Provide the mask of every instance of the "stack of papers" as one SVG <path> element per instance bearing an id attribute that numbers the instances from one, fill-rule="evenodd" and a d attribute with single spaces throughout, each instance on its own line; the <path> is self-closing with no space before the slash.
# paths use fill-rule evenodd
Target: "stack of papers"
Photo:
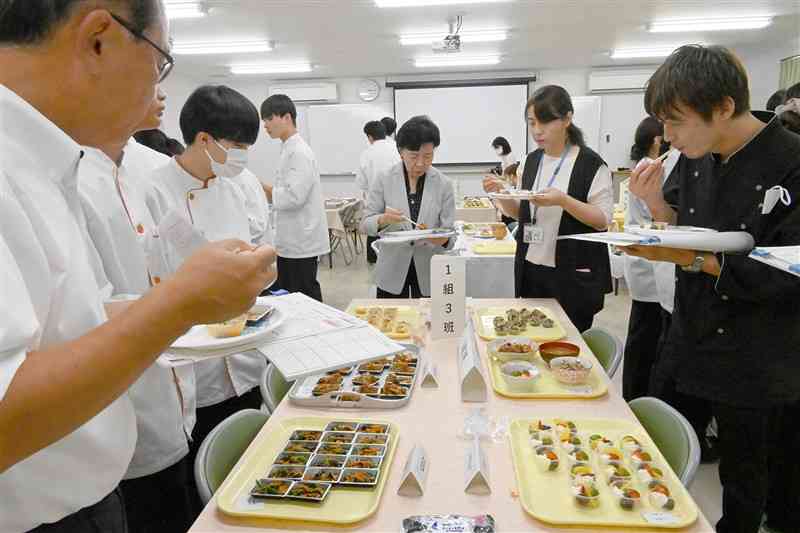
<path id="1" fill-rule="evenodd" d="M 779 247 L 760 247 L 753 250 L 749 256 L 750 258 L 796 276 L 800 277 L 800 246 L 783 246 Z"/>
<path id="2" fill-rule="evenodd" d="M 558 237 L 558 239 L 571 239 L 603 243 L 621 247 L 636 245 L 641 246 L 655 246 L 711 252 L 715 253 L 720 252 L 741 253 L 748 252 L 754 248 L 753 236 L 746 232 L 719 232 L 705 228 L 683 227 L 679 226 L 663 230 L 647 229 L 634 229 L 624 232 L 610 232 L 579 234 Z"/>

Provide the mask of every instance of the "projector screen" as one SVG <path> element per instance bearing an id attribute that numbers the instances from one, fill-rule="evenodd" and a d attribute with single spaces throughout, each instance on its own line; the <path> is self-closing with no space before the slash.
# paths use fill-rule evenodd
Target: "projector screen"
<path id="1" fill-rule="evenodd" d="M 434 164 L 469 164 L 473 163 L 494 164 L 500 160 L 490 144 L 496 136 L 503 136 L 508 140 L 515 155 L 521 159 L 527 152 L 527 129 L 524 111 L 528 96 L 528 84 L 488 86 L 420 88 L 396 88 L 394 92 L 396 121 L 399 127 L 410 118 L 417 115 L 427 115 L 440 127 L 441 143 L 435 154 Z"/>

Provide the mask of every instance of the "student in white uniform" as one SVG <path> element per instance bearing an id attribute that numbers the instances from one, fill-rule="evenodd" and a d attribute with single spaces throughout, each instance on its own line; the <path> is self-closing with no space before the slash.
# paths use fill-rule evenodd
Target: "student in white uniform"
<path id="1" fill-rule="evenodd" d="M 651 371 L 656 360 L 659 340 L 663 329 L 669 320 L 668 312 L 663 309 L 661 304 L 663 289 L 659 290 L 659 286 L 674 285 L 674 265 L 667 263 L 656 263 L 624 253 L 624 275 L 632 300 L 624 355 L 623 378 L 623 397 L 628 401 L 648 394 Z M 653 117 L 645 117 L 637 127 L 630 155 L 634 165 L 644 158 L 656 159 L 669 149 L 668 143 L 663 143 L 663 125 Z M 634 195 L 629 195 L 625 219 L 625 228 L 652 222 L 652 216 L 643 201 Z M 680 154 L 676 149 L 665 161 L 664 181 L 668 177 L 678 160 Z M 663 278 L 657 279 L 657 274 Z"/>
<path id="2" fill-rule="evenodd" d="M 238 185 L 244 194 L 246 211 L 250 222 L 251 236 L 255 244 L 273 244 L 274 237 L 270 219 L 270 208 L 265 191 L 259 179 L 249 170 L 245 168 L 243 172 L 231 179 L 234 183 Z"/>
<path id="3" fill-rule="evenodd" d="M 356 172 L 356 185 L 361 192 L 363 201 L 367 199 L 370 186 L 381 173 L 388 171 L 391 167 L 400 162 L 400 158 L 395 141 L 387 138 L 386 129 L 381 121 L 370 121 L 365 124 L 364 131 L 370 146 L 361 154 L 359 166 Z M 367 236 L 367 263 L 376 263 L 377 257 L 371 245 L 378 237 Z"/>
<path id="4" fill-rule="evenodd" d="M 283 141 L 275 185 L 265 184 L 264 189 L 272 205 L 274 212 L 275 247 L 278 254 L 278 278 L 274 288 L 294 292 L 299 292 L 322 302 L 321 288 L 317 279 L 318 257 L 331 252 L 327 221 L 321 187 L 319 168 L 313 152 L 297 131 L 295 104 L 287 95 L 276 94 L 266 99 L 261 105 L 261 118 L 269 136 Z"/>
<path id="5" fill-rule="evenodd" d="M 504 173 L 507 168 L 518 161 L 511 148 L 510 144 L 506 138 L 498 135 L 492 142 L 492 146 L 496 153 L 501 158 L 501 174 Z"/>
<path id="6" fill-rule="evenodd" d="M 127 531 L 118 485 L 128 467 L 136 443 L 136 420 L 126 391 L 165 348 L 194 324 L 223 321 L 249 309 L 259 291 L 275 274 L 267 268 L 275 254 L 268 248 L 254 252 L 244 243 L 231 241 L 205 247 L 190 259 L 179 274 L 108 320 L 94 275 L 77 185 L 84 144 L 103 144 L 127 138 L 154 99 L 156 83 L 168 74 L 171 62 L 166 18 L 159 2 L 6 1 L 0 11 L 0 243 L 0 443 L 0 531 L 12 533 L 34 529 L 38 532 Z"/>
<path id="7" fill-rule="evenodd" d="M 193 365 L 168 368 L 153 363 L 129 390 L 136 416 L 138 437 L 134 454 L 125 477 L 120 485 L 130 533 L 156 531 L 187 531 L 194 519 L 189 491 L 192 467 L 186 458 L 189 451 L 188 438 L 193 430 L 195 415 L 195 378 Z M 146 204 L 146 185 L 144 181 L 155 169 L 169 162 L 169 157 L 139 144 L 131 137 L 126 144 L 113 143 L 97 148 L 86 147 L 78 184 L 90 238 L 102 262 L 105 278 L 113 288 L 111 300 L 136 298 L 148 292 L 163 276 L 160 243 L 156 226 Z M 161 122 L 166 95 L 161 90 L 140 127 L 144 129 L 157 128 Z"/>
<path id="8" fill-rule="evenodd" d="M 383 125 L 386 131 L 386 138 L 393 140 L 395 139 L 395 133 L 397 129 L 397 124 L 394 118 L 386 116 L 388 117 L 384 117 L 380 120 Z"/>
<path id="9" fill-rule="evenodd" d="M 590 328 L 595 314 L 603 308 L 605 294 L 611 291 L 610 270 L 607 245 L 571 240 L 556 240 L 563 235 L 604 231 L 611 222 L 613 206 L 611 174 L 601 157 L 585 145 L 582 132 L 572 121 L 574 110 L 569 94 L 561 87 L 552 85 L 539 88 L 527 103 L 526 112 L 530 131 L 539 148 L 527 156 L 521 183 L 523 189 L 534 191 L 530 201 L 506 200 L 497 202 L 504 213 L 519 221 L 515 267 L 517 297 L 527 298 L 556 298 L 580 332 Z M 484 190 L 495 193 L 505 186 L 494 175 L 484 178 Z"/>
<path id="10" fill-rule="evenodd" d="M 245 194 L 231 179 L 241 174 L 246 167 L 248 148 L 256 142 L 260 127 L 258 113 L 254 105 L 240 93 L 227 86 L 201 86 L 191 94 L 182 108 L 179 120 L 186 150 L 151 175 L 147 202 L 156 224 L 160 224 L 172 212 L 189 222 L 210 241 L 235 238 L 258 245 L 263 235 L 254 234 Z M 259 409 L 262 401 L 258 385 L 267 361 L 259 352 L 249 352 L 195 363 L 197 395 L 197 418 L 190 447 L 189 461 L 193 462 L 197 451 L 204 438 L 223 420 L 239 410 L 248 408 Z M 181 266 L 183 258 L 179 251 L 170 245 L 167 260 L 170 271 L 175 271 Z"/>

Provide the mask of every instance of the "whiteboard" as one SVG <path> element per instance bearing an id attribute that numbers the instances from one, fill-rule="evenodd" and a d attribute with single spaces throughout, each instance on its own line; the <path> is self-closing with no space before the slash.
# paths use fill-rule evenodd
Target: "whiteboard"
<path id="1" fill-rule="evenodd" d="M 391 114 L 391 110 L 378 105 L 368 104 L 342 104 L 340 105 L 327 105 L 309 106 L 308 114 L 309 143 L 316 157 L 321 174 L 354 174 L 359 164 L 361 154 L 369 145 L 363 129 L 366 122 L 379 119 Z"/>
<path id="2" fill-rule="evenodd" d="M 503 136 L 508 140 L 514 153 L 521 155 L 526 153 L 527 127 L 525 120 L 525 107 L 528 96 L 528 85 L 523 85 L 395 89 L 395 117 L 399 127 L 410 118 L 417 115 L 428 115 L 440 129 L 441 143 L 435 154 L 434 164 L 496 163 L 499 158 L 490 144 L 496 136 Z"/>
<path id="3" fill-rule="evenodd" d="M 601 153 L 600 145 L 601 117 L 601 103 L 602 101 L 600 96 L 579 96 L 581 97 L 571 97 L 574 109 L 573 118 L 573 123 L 583 131 L 585 141 L 587 146 L 599 154 Z"/>

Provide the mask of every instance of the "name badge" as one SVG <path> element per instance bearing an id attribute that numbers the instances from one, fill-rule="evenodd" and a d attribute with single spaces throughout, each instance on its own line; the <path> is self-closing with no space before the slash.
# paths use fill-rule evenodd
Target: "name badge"
<path id="1" fill-rule="evenodd" d="M 523 228 L 523 238 L 525 243 L 530 244 L 538 245 L 544 243 L 544 230 L 540 226 L 533 224 L 525 224 Z"/>

